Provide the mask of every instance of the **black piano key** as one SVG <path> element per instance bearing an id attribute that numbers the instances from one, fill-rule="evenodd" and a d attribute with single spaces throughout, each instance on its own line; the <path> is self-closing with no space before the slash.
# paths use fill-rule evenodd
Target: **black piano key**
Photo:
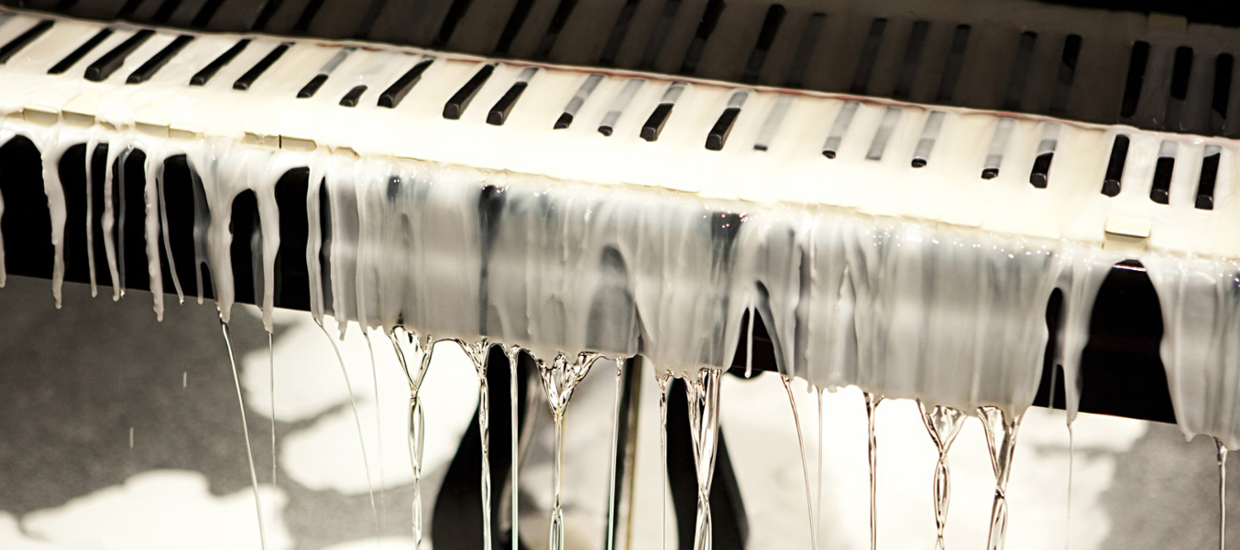
<path id="1" fill-rule="evenodd" d="M 1234 57 L 1230 54 L 1223 53 L 1216 58 L 1215 69 L 1215 76 L 1211 107 L 1211 129 L 1216 133 L 1222 130 L 1227 115 L 1234 62 Z"/>
<path id="2" fill-rule="evenodd" d="M 1121 118 L 1129 118 L 1135 114 L 1139 103 L 1150 48 L 1148 43 L 1144 41 L 1136 41 L 1133 46 L 1131 54 L 1129 68 L 1126 79 L 1120 114 Z"/>
<path id="3" fill-rule="evenodd" d="M 1018 48 L 1012 64 L 1012 69 L 1004 105 L 1004 110 L 1015 111 L 1020 110 L 1026 88 L 1030 66 L 1037 38 L 1037 33 L 1027 31 L 1020 34 Z"/>
<path id="4" fill-rule="evenodd" d="M 1057 72 L 1056 81 L 1050 108 L 1051 113 L 1060 114 L 1066 112 L 1082 42 L 1081 36 L 1072 33 L 1065 38 L 1061 59 Z"/>
<path id="5" fill-rule="evenodd" d="M 719 19 L 726 5 L 723 0 L 709 0 L 705 7 L 697 28 L 686 53 L 680 70 L 681 74 L 690 75 L 696 72 L 699 63 L 706 44 L 716 28 Z"/>
<path id="6" fill-rule="evenodd" d="M 919 69 L 925 42 L 929 27 L 929 21 L 919 20 L 914 22 L 911 28 L 906 46 L 900 73 L 893 92 L 893 99 L 906 99 L 910 96 L 913 84 Z"/>
<path id="7" fill-rule="evenodd" d="M 567 112 L 563 112 L 557 119 L 553 127 L 554 130 L 566 129 L 570 127 L 572 123 L 574 116 L 573 114 Z"/>
<path id="8" fill-rule="evenodd" d="M 441 48 L 447 44 L 460 21 L 464 16 L 473 0 L 453 0 L 443 21 L 431 45 L 432 48 Z"/>
<path id="9" fill-rule="evenodd" d="M 0 48 L 0 64 L 6 63 L 11 57 L 34 41 L 50 29 L 53 25 L 54 21 L 50 19 L 44 19 L 10 41 Z"/>
<path id="10" fill-rule="evenodd" d="M 196 29 L 206 29 L 214 15 L 218 12 L 219 8 L 223 3 L 223 0 L 207 0 L 199 10 L 191 22 L 191 26 Z"/>
<path id="11" fill-rule="evenodd" d="M 758 81 L 764 62 L 787 12 L 786 8 L 780 4 L 772 4 L 768 9 L 762 24 L 761 30 L 756 43 L 747 61 L 742 78 L 745 82 L 754 83 Z"/>
<path id="12" fill-rule="evenodd" d="M 627 0 L 619 12 L 599 59 L 599 65 L 606 66 L 614 66 L 618 54 L 636 13 L 638 5 L 641 0 Z"/>
<path id="13" fill-rule="evenodd" d="M 353 88 L 340 100 L 339 105 L 345 107 L 355 107 L 359 102 L 361 95 L 367 90 L 367 86 L 363 85 L 358 85 Z"/>
<path id="14" fill-rule="evenodd" d="M 383 92 L 379 95 L 378 106 L 389 108 L 395 108 L 420 79 L 422 75 L 434 60 L 428 59 L 416 64 Z"/>
<path id="15" fill-rule="evenodd" d="M 191 86 L 202 86 L 208 83 L 215 74 L 239 55 L 250 43 L 250 39 L 242 39 L 235 44 L 192 77 L 190 83 Z"/>
<path id="16" fill-rule="evenodd" d="M 136 84 L 144 82 L 153 77 L 161 68 L 195 38 L 190 35 L 180 35 L 127 77 L 126 84 Z"/>
<path id="17" fill-rule="evenodd" d="M 1035 159 L 1031 172 L 1029 181 L 1034 187 L 1042 189 L 1046 188 L 1048 184 L 1049 172 L 1053 158 L 1053 152 L 1046 152 L 1038 155 Z"/>
<path id="18" fill-rule="evenodd" d="M 995 167 L 988 167 L 984 168 L 981 174 L 982 179 L 994 179 L 998 177 L 999 173 L 999 168 Z"/>
<path id="19" fill-rule="evenodd" d="M 826 19 L 826 13 L 813 13 L 803 28 L 799 43 L 791 61 L 785 83 L 786 87 L 797 88 L 804 86 L 804 76 L 809 65 Z"/>
<path id="20" fill-rule="evenodd" d="M 1162 204 L 1168 204 L 1171 180 L 1174 170 L 1175 158 L 1170 156 L 1160 156 L 1156 162 L 1154 175 L 1150 195 L 1152 201 Z"/>
<path id="21" fill-rule="evenodd" d="M 255 65 L 234 82 L 233 89 L 243 91 L 250 89 L 258 78 L 280 59 L 287 51 L 290 47 L 290 43 L 282 43 L 274 48 L 263 58 Z"/>
<path id="22" fill-rule="evenodd" d="M 453 95 L 445 105 L 442 116 L 447 119 L 456 120 L 461 117 L 474 97 L 494 71 L 494 65 L 487 64 L 483 67 Z"/>
<path id="23" fill-rule="evenodd" d="M 304 34 L 309 30 L 310 26 L 323 4 L 323 0 L 309 0 L 293 27 L 292 32 L 296 34 Z"/>
<path id="24" fill-rule="evenodd" d="M 326 81 L 328 80 L 328 74 L 319 73 L 299 90 L 296 97 L 300 99 L 305 99 L 312 98 Z"/>
<path id="25" fill-rule="evenodd" d="M 1118 195 L 1121 189 L 1122 177 L 1130 142 L 1130 137 L 1120 134 L 1115 137 L 1104 179 L 1102 191 L 1103 194 L 1112 197 Z"/>
<path id="26" fill-rule="evenodd" d="M 48 74 L 63 74 L 88 54 L 96 47 L 113 34 L 114 30 L 110 28 L 104 28 L 98 32 L 56 64 L 48 71 Z"/>
<path id="27" fill-rule="evenodd" d="M 159 23 L 166 23 L 169 19 L 180 3 L 180 0 L 164 0 L 152 17 L 152 22 Z"/>
<path id="28" fill-rule="evenodd" d="M 127 57 L 153 35 L 154 31 L 150 29 L 144 29 L 135 33 L 119 45 L 101 57 L 85 69 L 85 78 L 92 81 L 99 82 L 105 80 L 118 69 L 122 66 Z"/>
<path id="29" fill-rule="evenodd" d="M 1198 188 L 1196 193 L 1195 206 L 1198 209 L 1213 210 L 1213 197 L 1220 159 L 1221 151 L 1216 146 L 1207 146 L 1203 159 Z"/>
<path id="30" fill-rule="evenodd" d="M 646 141 L 652 142 L 657 140 L 673 108 L 674 103 L 660 103 L 643 125 L 640 132 L 640 137 Z"/>
<path id="31" fill-rule="evenodd" d="M 850 93 L 862 95 L 866 94 L 873 69 L 881 46 L 883 34 L 887 24 L 887 19 L 883 18 L 872 19 L 871 25 L 858 59 L 858 63 L 850 89 Z"/>
<path id="32" fill-rule="evenodd" d="M 487 123 L 498 126 L 503 125 L 512 109 L 515 105 L 528 85 L 527 81 L 518 81 L 512 85 L 490 110 L 487 117 Z"/>
<path id="33" fill-rule="evenodd" d="M 509 16 L 504 28 L 501 33 L 494 51 L 498 55 L 507 55 L 512 44 L 519 33 L 527 18 L 536 0 L 518 0 Z"/>
<path id="34" fill-rule="evenodd" d="M 1175 50 L 1171 87 L 1170 93 L 1172 98 L 1180 100 L 1186 99 L 1191 75 L 1191 68 L 1193 60 L 1193 48 L 1185 46 L 1180 46 Z"/>
<path id="35" fill-rule="evenodd" d="M 268 0 L 264 3 L 263 7 L 250 30 L 254 32 L 260 32 L 265 30 L 270 21 L 281 5 L 284 0 Z"/>
<path id="36" fill-rule="evenodd" d="M 728 107 L 723 112 L 710 131 L 707 137 L 705 145 L 706 149 L 714 151 L 722 150 L 733 126 L 739 115 L 741 109 L 738 107 Z"/>
<path id="37" fill-rule="evenodd" d="M 116 18 L 121 19 L 129 19 L 145 0 L 128 0 L 117 14 Z"/>
<path id="38" fill-rule="evenodd" d="M 579 0 L 561 0 L 556 9 L 546 31 L 541 38 L 531 58 L 542 60 L 548 57 L 554 45 L 575 8 Z"/>
<path id="39" fill-rule="evenodd" d="M 359 40 L 366 39 L 380 16 L 388 0 L 370 0 L 365 13 L 355 29 L 353 34 L 354 38 Z"/>
<path id="40" fill-rule="evenodd" d="M 641 58 L 638 68 L 642 70 L 654 70 L 658 56 L 671 30 L 681 4 L 684 0 L 664 0 L 663 10 L 652 31 L 649 40 Z"/>
<path id="41" fill-rule="evenodd" d="M 941 78 L 936 98 L 938 103 L 949 103 L 952 99 L 963 68 L 964 58 L 967 48 L 971 27 L 963 24 L 957 26 L 954 31 L 951 45 Z"/>

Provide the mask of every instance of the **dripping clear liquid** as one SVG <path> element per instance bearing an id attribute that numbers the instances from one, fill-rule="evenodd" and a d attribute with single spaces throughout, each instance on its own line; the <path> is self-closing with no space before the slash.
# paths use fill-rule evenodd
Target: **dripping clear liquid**
<path id="1" fill-rule="evenodd" d="M 265 529 L 262 514 L 262 508 L 257 479 L 256 470 L 248 430 L 248 422 L 246 418 L 245 409 L 234 353 L 232 347 L 228 324 L 221 321 L 222 332 L 226 345 L 235 385 L 241 417 L 253 492 L 255 501 L 260 538 L 260 547 L 265 550 L 266 544 Z M 132 447 L 132 428 L 131 430 L 131 449 Z"/>
<path id="2" fill-rule="evenodd" d="M 801 461 L 807 510 L 809 519 L 811 549 L 816 549 L 818 538 L 816 517 L 808 467 L 808 460 L 805 449 L 805 444 L 799 414 L 796 405 L 795 397 L 791 387 L 791 379 L 787 376 L 781 376 L 781 380 L 787 394 L 796 430 Z"/>

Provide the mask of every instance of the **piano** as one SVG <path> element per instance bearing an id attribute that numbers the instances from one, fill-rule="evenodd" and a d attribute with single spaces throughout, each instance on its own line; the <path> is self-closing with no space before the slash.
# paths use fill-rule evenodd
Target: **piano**
<path id="1" fill-rule="evenodd" d="M 853 385 L 888 397 L 914 398 L 967 411 L 990 405 L 1016 414 L 1033 404 L 1168 422 L 1240 446 L 1234 412 L 1205 405 L 1234 397 L 1240 210 L 1240 87 L 1234 77 L 1240 18 L 1212 3 L 1071 1 L 731 0 L 373 0 L 349 3 L 332 0 L 13 0 L 0 17 L 0 176 L 3 273 L 34 276 L 94 285 L 118 297 L 126 290 L 151 291 L 158 315 L 170 294 L 216 300 L 225 322 L 234 302 L 299 309 L 371 326 L 521 345 L 523 368 L 588 351 L 645 359 L 691 379 L 702 364 L 743 376 L 768 370 L 826 387 Z"/>

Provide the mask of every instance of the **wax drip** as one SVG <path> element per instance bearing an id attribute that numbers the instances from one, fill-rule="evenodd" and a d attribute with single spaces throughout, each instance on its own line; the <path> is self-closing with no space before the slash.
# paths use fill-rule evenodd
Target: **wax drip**
<path id="1" fill-rule="evenodd" d="M 255 465 L 251 446 L 245 409 L 239 377 L 230 337 L 229 325 L 221 319 L 222 332 L 227 348 L 239 404 L 243 430 L 253 492 L 255 500 L 261 548 L 266 549 L 265 530 L 262 515 L 262 508 L 258 485 Z M 130 434 L 132 447 L 132 428 Z"/>
<path id="2" fill-rule="evenodd" d="M 616 473 L 618 465 L 617 448 L 617 443 L 619 436 L 619 430 L 624 369 L 624 360 L 620 359 L 616 361 L 616 383 L 613 408 L 613 417 L 610 454 L 611 460 L 609 476 L 608 509 L 608 517 L 606 546 L 607 550 L 614 550 L 615 541 L 616 497 Z"/>
<path id="3" fill-rule="evenodd" d="M 817 432 L 817 473 L 816 502 L 814 510 L 816 511 L 815 520 L 821 527 L 822 513 L 822 496 L 824 467 L 825 463 L 824 458 L 825 422 L 825 399 L 826 391 L 823 389 L 815 388 L 817 408 L 817 419 L 818 423 Z M 821 535 L 821 529 L 818 534 Z"/>
<path id="4" fill-rule="evenodd" d="M 376 364 L 373 346 L 368 329 L 364 329 L 363 333 L 367 346 L 372 373 L 372 380 L 375 403 L 375 412 L 376 428 L 380 489 L 380 532 L 384 531 L 386 516 L 386 483 L 384 461 L 382 425 L 381 423 L 382 411 Z"/>
<path id="5" fill-rule="evenodd" d="M 484 337 L 478 342 L 470 344 L 458 339 L 452 340 L 458 344 L 470 359 L 476 371 L 479 381 L 479 408 L 478 419 L 481 442 L 482 459 L 481 464 L 481 494 L 484 548 L 488 550 L 492 547 L 491 520 L 491 482 L 489 454 L 489 386 L 487 380 L 487 356 L 491 345 Z"/>
<path id="6" fill-rule="evenodd" d="M 876 550 L 877 544 L 877 442 L 875 430 L 876 410 L 884 398 L 880 395 L 868 392 L 864 392 L 866 410 L 868 439 L 867 440 L 869 480 L 870 526 L 870 542 L 871 550 Z"/>
<path id="7" fill-rule="evenodd" d="M 411 519 L 415 550 L 421 548 L 423 533 L 421 490 L 421 472 L 424 438 L 424 418 L 419 397 L 419 391 L 427 373 L 433 357 L 433 338 L 428 335 L 419 340 L 413 333 L 406 332 L 401 329 L 396 329 L 388 335 L 399 362 L 407 378 L 410 389 L 410 397 L 408 429 L 408 444 L 413 476 L 412 489 Z M 416 370 L 411 370 L 401 345 L 399 334 L 403 334 L 414 347 L 414 352 L 420 355 Z"/>
<path id="8" fill-rule="evenodd" d="M 133 149 L 132 144 L 124 146 L 124 150 L 119 152 L 119 156 L 116 162 L 117 170 L 117 178 L 120 183 L 117 187 L 116 240 L 117 272 L 117 286 L 121 297 L 125 296 L 126 288 L 125 235 L 127 206 L 125 194 L 126 184 L 126 164 Z M 107 174 L 111 175 L 112 171 L 110 169 Z M 119 145 L 115 148 L 120 149 Z"/>
<path id="9" fill-rule="evenodd" d="M 1219 546 L 1220 550 L 1225 550 L 1226 542 L 1226 480 L 1227 476 L 1226 467 L 1226 462 L 1228 454 L 1228 449 L 1222 440 L 1218 438 L 1214 438 L 1217 449 L 1217 457 L 1219 469 L 1219 509 L 1220 513 L 1219 536 Z"/>
<path id="10" fill-rule="evenodd" d="M 752 377 L 753 355 L 753 348 L 754 314 L 754 309 L 749 309 L 749 317 L 747 325 L 746 358 L 746 365 L 745 376 L 747 379 Z"/>
<path id="11" fill-rule="evenodd" d="M 113 167 L 121 154 L 122 145 L 115 135 L 108 142 L 105 165 L 103 191 L 103 208 L 101 224 L 104 241 L 105 255 L 111 280 L 114 301 L 119 300 L 122 295 L 122 282 L 120 278 L 117 257 L 117 246 L 114 233 L 116 226 L 114 213 L 113 174 Z M 122 178 L 120 189 L 124 187 Z"/>
<path id="12" fill-rule="evenodd" d="M 1006 497 L 1007 484 L 1010 477 L 1010 468 L 1015 448 L 1017 433 L 1022 416 L 1010 416 L 999 407 L 983 406 L 977 410 L 982 420 L 993 468 L 996 478 L 996 486 L 987 546 L 988 550 L 1002 550 L 1005 541 L 1008 513 Z"/>
<path id="13" fill-rule="evenodd" d="M 686 380 L 686 390 L 689 407 L 689 417 L 698 485 L 697 506 L 695 525 L 694 550 L 710 550 L 713 545 L 712 524 L 709 497 L 715 462 L 718 437 L 721 369 L 703 368 L 695 379 Z"/>
<path id="14" fill-rule="evenodd" d="M 540 359 L 536 359 L 542 387 L 547 395 L 555 426 L 553 484 L 553 501 L 550 526 L 549 544 L 550 550 L 564 550 L 564 525 L 562 499 L 563 466 L 564 450 L 563 443 L 565 418 L 568 404 L 577 385 L 587 374 L 595 361 L 602 356 L 594 353 L 580 352 L 572 362 L 562 353 L 558 353 L 553 361 L 549 364 Z"/>
<path id="15" fill-rule="evenodd" d="M 270 411 L 271 425 L 270 424 L 271 438 L 272 474 L 272 484 L 277 485 L 277 462 L 276 429 L 275 380 L 274 359 L 273 332 L 268 332 L 269 354 L 270 401 L 271 403 Z M 185 381 L 183 372 L 183 387 Z"/>
<path id="16" fill-rule="evenodd" d="M 152 165 L 148 165 L 148 170 L 154 170 L 155 183 L 157 190 L 159 203 L 158 208 L 158 217 L 161 230 L 163 246 L 173 283 L 178 299 L 178 303 L 184 303 L 184 293 L 178 278 L 175 260 L 170 242 L 171 238 L 168 222 L 167 203 L 165 197 L 164 183 L 165 177 L 163 160 L 159 159 Z M 200 301 L 203 293 L 199 291 Z"/>
<path id="17" fill-rule="evenodd" d="M 787 376 L 781 376 L 781 380 L 788 396 L 794 423 L 796 428 L 803 473 L 807 510 L 809 517 L 811 544 L 812 549 L 817 549 L 817 525 L 813 498 L 810 487 L 810 479 L 803 435 L 799 413 L 796 406 L 795 397 L 791 387 L 791 379 Z"/>
<path id="18" fill-rule="evenodd" d="M 520 460 L 519 451 L 520 445 L 519 438 L 518 367 L 518 358 L 520 351 L 519 346 L 510 346 L 504 349 L 508 359 L 510 371 L 510 389 L 511 447 L 511 482 L 510 486 L 511 506 L 511 536 L 512 550 L 520 550 L 519 525 L 519 464 Z"/>
<path id="19" fill-rule="evenodd" d="M 92 153 L 98 146 L 98 130 L 90 132 L 85 148 L 84 156 L 85 194 L 85 219 L 84 219 L 89 277 L 89 284 L 92 298 L 97 297 L 97 287 L 94 250 L 93 215 L 93 186 Z"/>
<path id="20" fill-rule="evenodd" d="M 369 466 L 369 461 L 364 442 L 363 433 L 355 398 L 345 363 L 335 340 L 321 323 L 316 323 L 328 339 L 338 360 L 348 393 L 357 431 L 370 501 L 374 518 L 374 526 L 377 536 L 379 528 L 379 516 Z"/>
<path id="21" fill-rule="evenodd" d="M 660 437 L 660 454 L 661 474 L 660 497 L 662 510 L 661 517 L 661 547 L 666 550 L 667 526 L 667 497 L 666 493 L 668 485 L 667 462 L 667 413 L 668 393 L 672 376 L 671 371 L 667 371 L 662 375 L 657 377 L 656 381 L 659 387 L 660 393 L 659 403 L 661 432 Z"/>
<path id="22" fill-rule="evenodd" d="M 950 471 L 947 460 L 949 450 L 964 424 L 967 417 L 964 412 L 954 408 L 941 406 L 928 407 L 919 399 L 918 406 L 924 423 L 938 452 L 938 458 L 935 471 L 933 489 L 936 529 L 936 549 L 941 550 L 945 548 L 944 532 L 950 501 Z"/>

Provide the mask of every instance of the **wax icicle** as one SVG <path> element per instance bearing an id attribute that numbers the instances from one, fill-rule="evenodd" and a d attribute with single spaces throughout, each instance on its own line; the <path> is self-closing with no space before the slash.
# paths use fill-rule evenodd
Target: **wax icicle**
<path id="1" fill-rule="evenodd" d="M 877 546 L 877 443 L 875 428 L 876 410 L 884 397 L 866 391 L 864 395 L 867 421 L 867 444 L 869 477 L 870 531 L 870 542 L 871 550 L 876 550 Z"/>
<path id="2" fill-rule="evenodd" d="M 693 550 L 710 550 L 713 546 L 711 513 L 709 498 L 711 483 L 714 471 L 718 438 L 721 370 L 708 368 L 701 369 L 695 379 L 686 380 L 686 390 L 689 409 L 689 419 L 692 438 L 698 488 L 696 517 Z"/>
<path id="3" fill-rule="evenodd" d="M 791 387 L 791 379 L 787 376 L 781 376 L 781 380 L 788 396 L 792 414 L 797 433 L 798 445 L 802 466 L 807 510 L 809 517 L 811 548 L 816 549 L 818 540 L 817 531 L 817 524 L 813 498 L 810 487 L 810 479 L 804 439 L 798 410 L 796 406 L 795 397 Z"/>
<path id="4" fill-rule="evenodd" d="M 550 364 L 541 359 L 536 359 L 542 387 L 547 396 L 555 427 L 553 481 L 553 499 L 549 532 L 549 547 L 553 550 L 563 550 L 565 546 L 562 499 L 564 422 L 568 404 L 576 387 L 584 378 L 600 355 L 586 352 L 581 352 L 572 360 L 560 352 Z"/>
<path id="5" fill-rule="evenodd" d="M 365 445 L 359 412 L 356 405 L 356 401 L 343 357 L 335 340 L 322 324 L 318 323 L 319 327 L 331 344 L 339 363 L 349 397 L 358 436 L 362 459 L 373 516 L 374 528 L 377 537 L 379 527 L 379 516 L 369 466 L 369 461 Z"/>
<path id="6" fill-rule="evenodd" d="M 413 334 L 397 328 L 389 336 L 399 363 L 406 375 L 410 390 L 408 433 L 408 444 L 413 476 L 412 485 L 411 523 L 415 549 L 420 548 L 423 536 L 422 506 L 421 497 L 421 472 L 425 427 L 419 392 L 432 360 L 433 354 L 433 340 L 429 335 L 420 339 Z M 412 369 L 399 341 L 405 337 L 413 346 L 416 360 Z"/>
<path id="7" fill-rule="evenodd" d="M 470 358 L 479 379 L 479 427 L 482 457 L 481 466 L 481 494 L 484 549 L 488 550 L 492 547 L 491 520 L 491 482 L 489 452 L 489 388 L 487 380 L 487 356 L 491 346 L 485 338 L 475 343 L 466 343 L 460 340 L 455 340 Z"/>
<path id="8" fill-rule="evenodd" d="M 266 549 L 265 531 L 262 513 L 262 506 L 259 491 L 255 465 L 250 441 L 243 397 L 229 331 L 229 325 L 221 320 L 221 328 L 226 345 L 235 385 L 241 417 L 252 486 L 255 501 L 261 548 Z M 131 448 L 132 446 L 132 429 L 131 431 Z"/>
<path id="9" fill-rule="evenodd" d="M 948 453 L 952 444 L 962 428 L 967 417 L 962 411 L 950 407 L 938 406 L 927 407 L 920 399 L 918 403 L 923 421 L 938 452 L 934 477 L 933 491 L 936 528 L 936 549 L 941 550 L 945 548 L 944 533 L 950 500 L 950 471 L 947 460 Z"/>
<path id="10" fill-rule="evenodd" d="M 372 380 L 375 403 L 375 426 L 377 439 L 376 443 L 378 456 L 380 497 L 381 522 L 380 527 L 381 531 L 385 522 L 382 518 L 386 518 L 386 480 L 384 464 L 383 437 L 381 418 L 382 418 L 382 410 L 374 349 L 370 336 L 369 330 L 363 329 L 363 334 L 366 341 L 372 374 Z"/>
<path id="11" fill-rule="evenodd" d="M 987 546 L 988 550 L 1002 550 L 1004 546 L 1008 515 L 1006 495 L 1011 463 L 1014 454 L 1016 439 L 1021 417 L 1010 415 L 1000 408 L 991 406 L 982 406 L 977 410 L 982 420 L 996 481 L 996 485 Z"/>

